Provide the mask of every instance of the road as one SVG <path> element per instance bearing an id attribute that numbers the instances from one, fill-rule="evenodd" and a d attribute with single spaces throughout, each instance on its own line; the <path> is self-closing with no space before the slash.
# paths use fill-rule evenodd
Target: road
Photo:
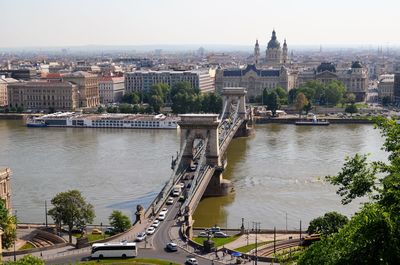
<path id="1" fill-rule="evenodd" d="M 179 264 L 184 264 L 186 260 L 191 257 L 195 257 L 198 261 L 200 265 L 212 264 L 211 260 L 193 254 L 180 247 L 179 247 L 177 252 L 170 252 L 166 251 L 165 247 L 167 243 L 171 242 L 170 229 L 179 225 L 176 222 L 176 218 L 181 204 L 176 197 L 173 204 L 169 206 L 165 206 L 168 210 L 165 220 L 160 223 L 154 234 L 147 237 L 147 242 L 142 242 L 138 243 L 139 247 L 138 252 L 138 257 L 143 258 L 155 258 L 167 260 L 175 262 Z M 90 256 L 90 248 L 84 248 L 81 253 L 74 255 L 67 255 L 63 257 L 47 261 L 46 264 L 66 264 L 75 263 L 84 260 L 88 260 Z M 188 180 L 185 182 L 185 186 L 192 180 Z M 213 262 L 216 264 L 223 264 L 221 263 Z"/>

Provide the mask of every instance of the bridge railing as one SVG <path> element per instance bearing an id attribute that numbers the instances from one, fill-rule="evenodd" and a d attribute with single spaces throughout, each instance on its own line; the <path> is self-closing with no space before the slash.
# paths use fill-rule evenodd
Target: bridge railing
<path id="1" fill-rule="evenodd" d="M 204 142 L 202 150 L 203 151 L 199 154 L 200 160 L 196 169 L 192 183 L 192 184 L 189 190 L 186 195 L 188 195 L 185 197 L 187 197 L 185 201 L 182 205 L 181 208 L 181 212 L 183 212 L 183 211 L 188 204 L 192 198 L 192 196 L 194 193 L 198 184 L 201 183 L 201 180 L 204 173 L 205 167 L 207 167 L 206 160 L 206 153 L 205 155 L 206 150 L 205 146 L 207 146 L 208 142 L 208 137 Z"/>
<path id="2" fill-rule="evenodd" d="M 162 206 L 169 196 L 174 186 L 174 185 L 178 184 L 178 182 L 181 178 L 185 172 L 185 170 L 182 165 L 182 157 L 186 146 L 186 142 L 185 142 L 180 151 L 180 153 L 176 160 L 176 163 L 172 173 L 169 179 L 165 184 L 161 191 L 160 192 L 152 202 L 149 206 L 145 212 L 145 216 L 149 216 L 151 212 L 152 213 L 156 213 L 160 210 Z"/>

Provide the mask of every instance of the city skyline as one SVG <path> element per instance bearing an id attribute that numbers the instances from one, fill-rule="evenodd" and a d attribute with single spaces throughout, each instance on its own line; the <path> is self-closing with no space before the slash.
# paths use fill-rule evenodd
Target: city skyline
<path id="1" fill-rule="evenodd" d="M 340 46 L 365 45 L 395 46 L 400 44 L 400 36 L 395 34 L 400 28 L 396 20 L 396 12 L 400 4 L 393 0 L 385 1 L 385 7 L 373 1 L 349 1 L 339 0 L 332 5 L 314 0 L 303 2 L 289 0 L 282 2 L 274 2 L 255 0 L 245 4 L 243 1 L 215 1 L 205 0 L 198 2 L 178 0 L 164 1 L 159 0 L 145 1 L 84 1 L 70 0 L 66 6 L 57 1 L 42 0 L 36 1 L 21 0 L 0 3 L 1 10 L 7 10 L 0 18 L 2 24 L 11 26 L 3 28 L 3 36 L 0 48 L 73 46 L 92 45 L 132 46 L 139 45 L 245 45 L 251 46 L 257 38 L 261 46 L 265 47 L 273 29 L 277 31 L 278 40 L 282 43 L 285 38 L 290 46 L 313 45 L 336 45 Z"/>

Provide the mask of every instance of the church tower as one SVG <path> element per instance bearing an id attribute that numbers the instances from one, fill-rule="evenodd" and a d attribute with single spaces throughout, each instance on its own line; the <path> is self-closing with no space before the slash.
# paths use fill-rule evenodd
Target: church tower
<path id="1" fill-rule="evenodd" d="M 258 41 L 258 40 L 257 38 L 254 50 L 254 63 L 255 65 L 259 64 L 260 54 L 260 49 Z"/>
<path id="2" fill-rule="evenodd" d="M 284 41 L 282 52 L 282 63 L 285 64 L 289 63 L 288 56 L 288 49 L 286 41 L 286 38 Z"/>
<path id="3" fill-rule="evenodd" d="M 279 42 L 277 39 L 275 30 L 273 30 L 271 39 L 270 40 L 268 43 L 266 53 L 266 61 L 267 65 L 272 66 L 278 66 L 282 64 L 282 50 Z"/>

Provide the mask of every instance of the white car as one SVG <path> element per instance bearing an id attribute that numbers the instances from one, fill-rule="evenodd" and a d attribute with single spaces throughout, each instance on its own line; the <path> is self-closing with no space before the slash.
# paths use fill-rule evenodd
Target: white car
<path id="1" fill-rule="evenodd" d="M 182 187 L 180 188 L 184 188 L 185 187 L 185 183 L 181 182 L 178 184 Z"/>
<path id="2" fill-rule="evenodd" d="M 168 208 L 164 207 L 164 209 L 163 207 L 160 213 L 163 212 L 166 214 L 168 212 Z"/>
<path id="3" fill-rule="evenodd" d="M 185 264 L 190 265 L 198 265 L 198 261 L 194 258 L 188 258 L 185 263 Z"/>
<path id="4" fill-rule="evenodd" d="M 137 234 L 135 241 L 139 242 L 143 241 L 146 237 L 146 232 L 141 232 Z"/>
<path id="5" fill-rule="evenodd" d="M 160 225 L 160 221 L 158 220 L 154 220 L 151 226 L 155 228 L 156 228 Z"/>
<path id="6" fill-rule="evenodd" d="M 169 197 L 166 203 L 168 205 L 170 205 L 174 203 L 174 199 L 171 197 Z"/>
<path id="7" fill-rule="evenodd" d="M 150 235 L 154 234 L 155 230 L 155 227 L 151 226 L 146 229 L 146 234 L 148 235 Z"/>
<path id="8" fill-rule="evenodd" d="M 161 221 L 165 220 L 166 216 L 166 213 L 164 212 L 160 212 L 157 218 L 160 222 Z"/>

